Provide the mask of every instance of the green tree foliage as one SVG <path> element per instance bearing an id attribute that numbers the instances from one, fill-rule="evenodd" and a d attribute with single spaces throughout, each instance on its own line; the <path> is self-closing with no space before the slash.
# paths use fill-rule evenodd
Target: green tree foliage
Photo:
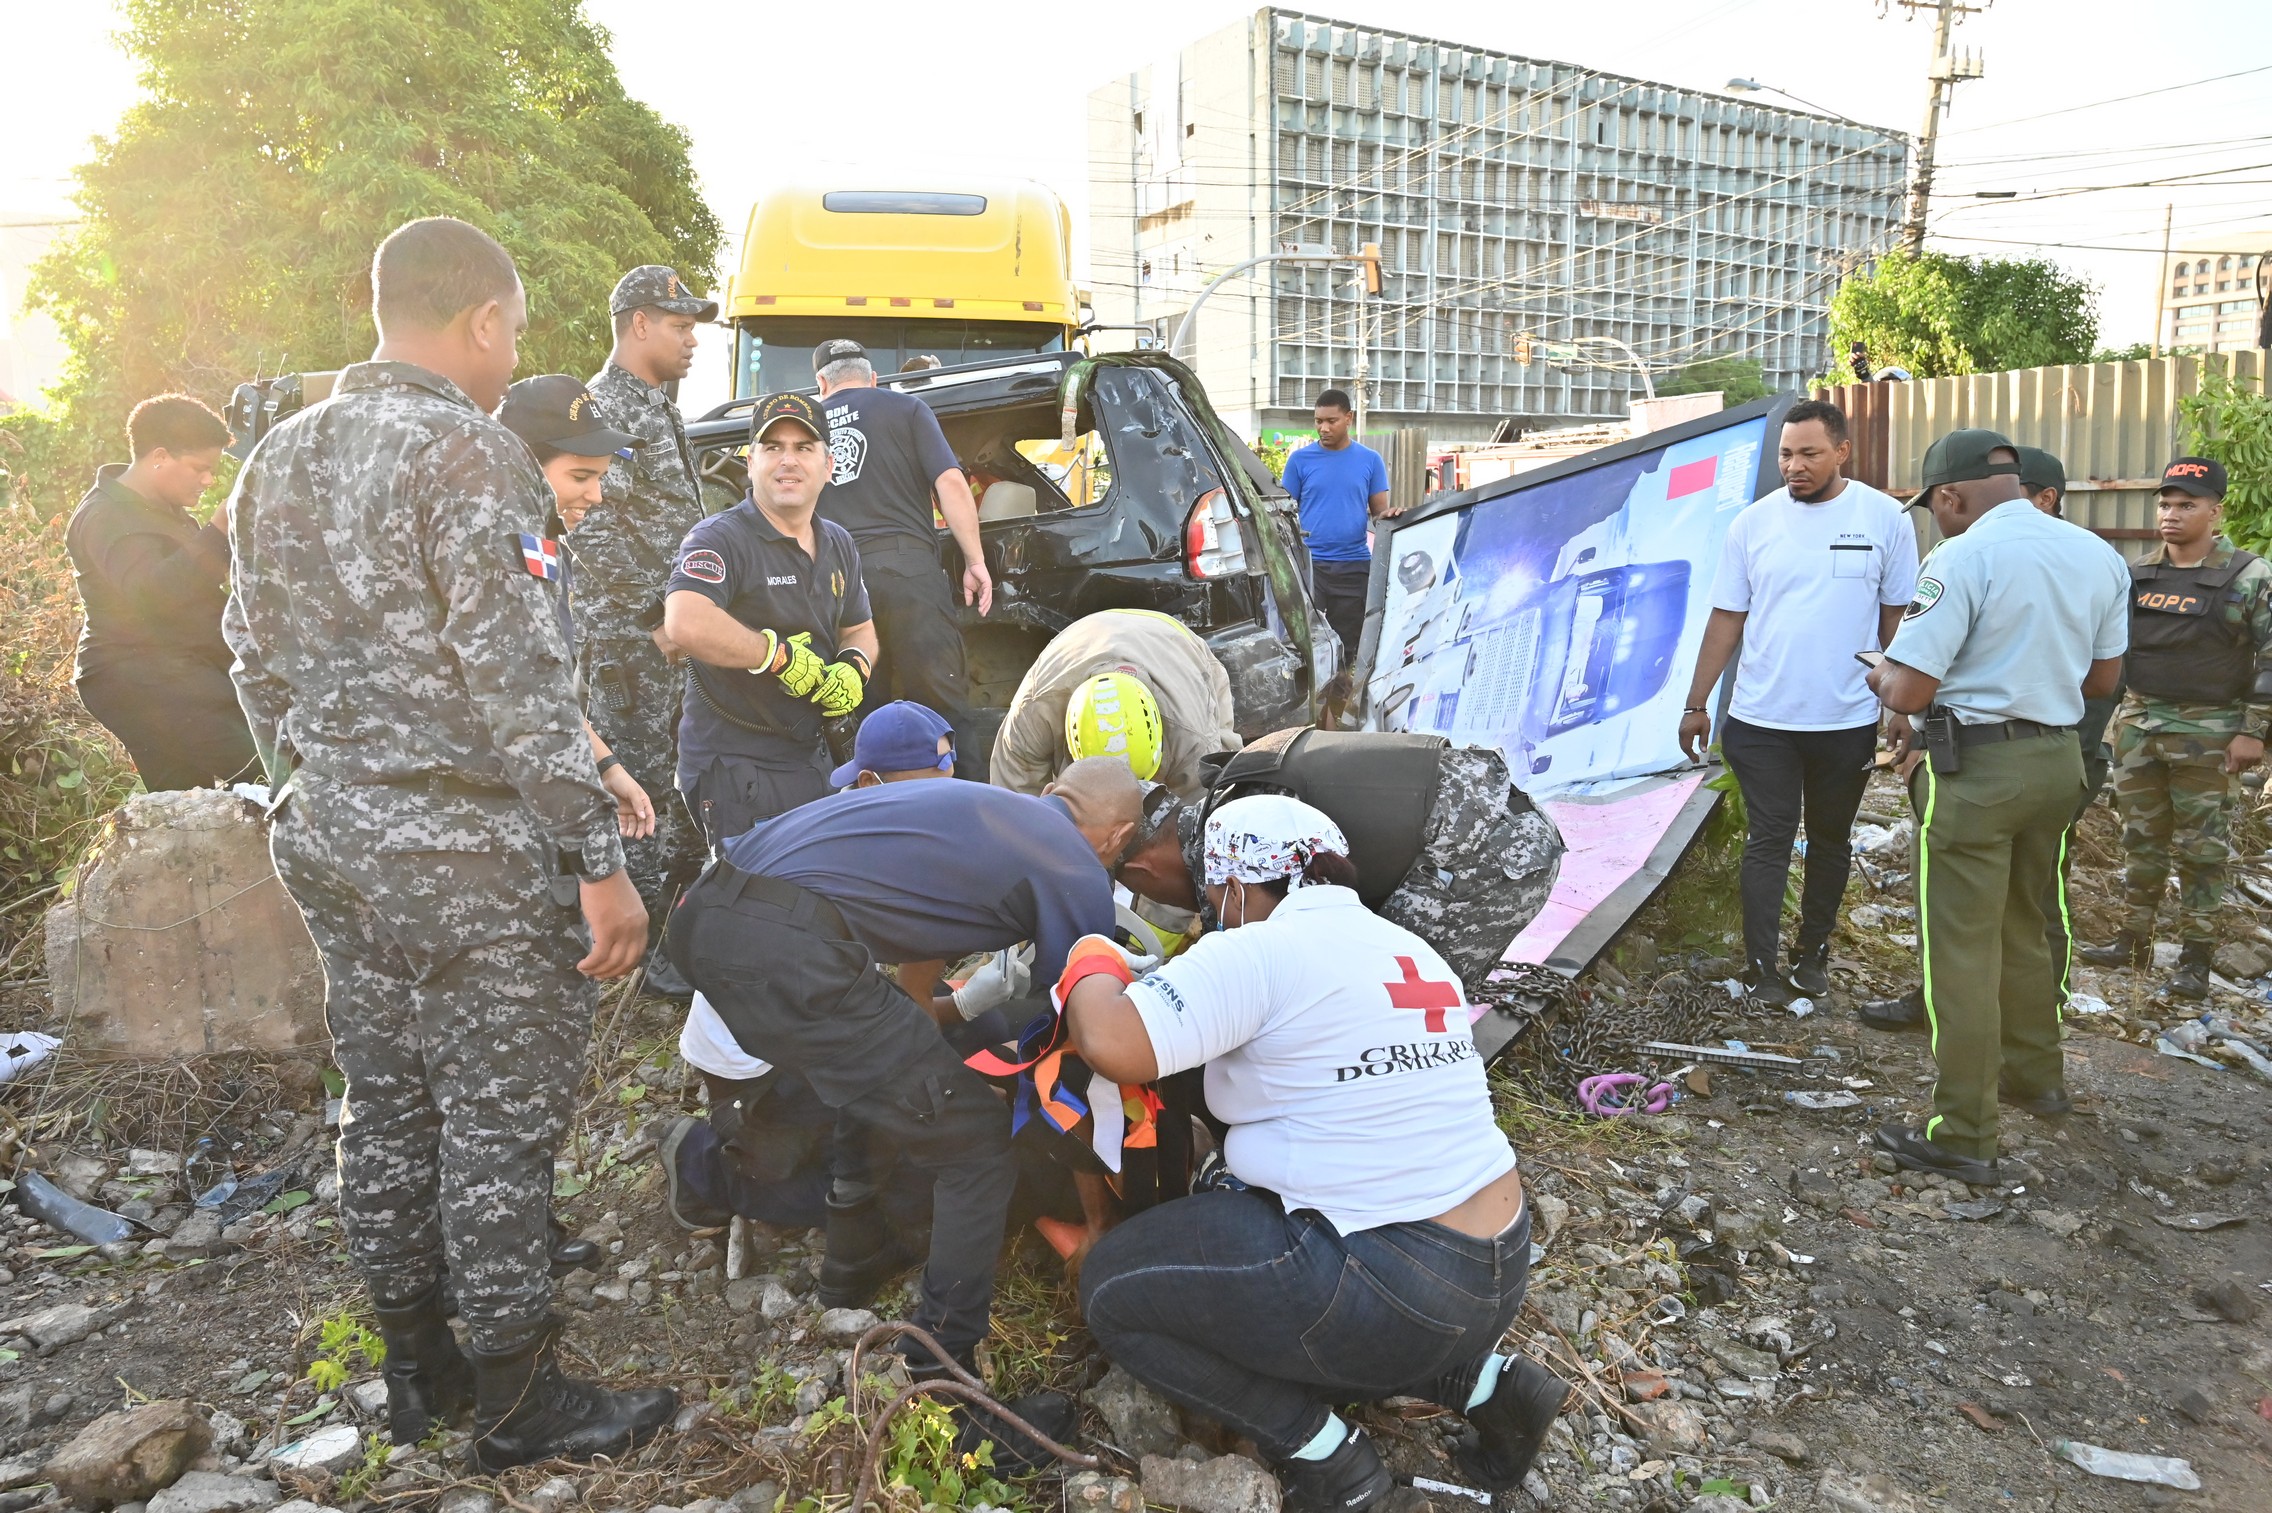
<path id="1" fill-rule="evenodd" d="M 118 448 L 126 409 L 149 393 L 178 388 L 218 402 L 254 371 L 329 369 L 369 355 L 368 268 L 376 242 L 401 221 L 433 213 L 460 216 L 495 234 L 515 255 L 529 291 L 530 324 L 521 370 L 591 372 L 611 343 L 606 297 L 623 270 L 643 262 L 671 263 L 697 285 L 709 278 L 721 230 L 695 188 L 684 133 L 627 95 L 580 0 L 127 0 L 122 44 L 142 61 L 146 94 L 80 171 L 84 225 L 36 270 L 31 297 L 58 320 L 72 356 L 59 394 L 83 464 Z"/>
<path id="2" fill-rule="evenodd" d="M 2189 431 L 2191 452 L 2223 463 L 2228 473 L 2224 533 L 2238 545 L 2261 554 L 2272 554 L 2272 401 L 2260 382 L 2253 386 L 2233 378 L 2227 370 L 2206 365 L 2197 392 L 2179 398 L 2179 409 Z"/>
<path id="3" fill-rule="evenodd" d="M 1656 386 L 1660 397 L 1721 391 L 1726 406 L 1732 408 L 1775 392 L 1765 379 L 1762 366 L 1757 360 L 1733 354 L 1715 354 L 1682 367 L 1669 379 Z"/>
<path id="4" fill-rule="evenodd" d="M 1926 378 L 2091 361 L 2098 330 L 2095 286 L 2043 259 L 1967 258 L 1928 251 L 1915 259 L 1903 253 L 1888 254 L 1869 270 L 1847 277 L 1830 305 L 1831 349 L 1843 353 L 1856 341 L 1864 343 L 1874 367 L 1898 366 Z"/>

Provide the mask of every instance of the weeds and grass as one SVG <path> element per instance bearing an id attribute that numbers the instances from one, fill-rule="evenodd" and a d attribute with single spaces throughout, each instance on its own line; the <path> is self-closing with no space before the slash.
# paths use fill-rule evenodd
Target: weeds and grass
<path id="1" fill-rule="evenodd" d="M 926 1508 L 973 1508 L 983 1505 L 1014 1511 L 1033 1506 L 1021 1489 L 993 1475 L 992 1445 L 983 1443 L 975 1453 L 956 1453 L 957 1421 L 944 1403 L 920 1398 L 906 1406 L 891 1422 L 878 1477 L 887 1499 L 898 1503 L 893 1491 L 906 1488 Z"/>
<path id="2" fill-rule="evenodd" d="M 1579 1151 L 1628 1161 L 1678 1143 L 1677 1137 L 1651 1127 L 1645 1120 L 1627 1118 L 1603 1119 L 1587 1114 L 1559 1098 L 1549 1098 L 1528 1087 L 1504 1067 L 1494 1067 L 1489 1076 L 1496 1121 L 1525 1160 L 1557 1157 Z"/>
<path id="3" fill-rule="evenodd" d="M 389 1443 L 372 1434 L 364 1436 L 364 1457 L 361 1463 L 340 1473 L 333 1490 L 333 1496 L 340 1505 L 350 1505 L 367 1496 L 387 1473 L 391 1450 Z"/>
<path id="4" fill-rule="evenodd" d="M 1046 1388 L 1068 1389 L 1078 1365 L 1078 1351 L 1070 1348 L 1081 1330 L 1075 1288 L 1058 1256 L 1037 1244 L 1021 1241 L 1005 1261 L 998 1275 L 992 1332 L 984 1348 L 985 1379 L 991 1391 L 1003 1399 Z"/>
<path id="5" fill-rule="evenodd" d="M 767 1427 L 788 1422 L 793 1416 L 799 1381 L 778 1365 L 769 1363 L 759 1367 L 745 1387 L 715 1389 L 711 1398 L 721 1412 L 760 1427 Z"/>
<path id="6" fill-rule="evenodd" d="M 363 1371 L 373 1370 L 384 1364 L 385 1344 L 375 1332 L 345 1308 L 323 1319 L 319 1326 L 318 1352 L 307 1368 L 306 1377 L 322 1393 L 336 1392 Z"/>

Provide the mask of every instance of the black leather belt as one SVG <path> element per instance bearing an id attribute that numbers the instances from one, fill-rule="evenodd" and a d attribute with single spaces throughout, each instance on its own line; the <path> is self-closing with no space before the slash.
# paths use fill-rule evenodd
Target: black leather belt
<path id="1" fill-rule="evenodd" d="M 1958 742 L 1960 746 L 1973 746 L 1999 742 L 2074 733 L 2075 727 L 2071 725 L 2049 725 L 2026 720 L 2016 719 L 2001 722 L 1978 724 L 1957 722 Z"/>

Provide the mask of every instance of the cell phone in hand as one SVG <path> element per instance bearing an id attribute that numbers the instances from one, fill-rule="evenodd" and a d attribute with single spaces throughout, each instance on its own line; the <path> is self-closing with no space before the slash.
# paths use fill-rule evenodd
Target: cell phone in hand
<path id="1" fill-rule="evenodd" d="M 1859 651 L 1853 654 L 1857 660 L 1867 667 L 1874 669 L 1882 664 L 1885 659 L 1885 654 L 1881 651 Z"/>

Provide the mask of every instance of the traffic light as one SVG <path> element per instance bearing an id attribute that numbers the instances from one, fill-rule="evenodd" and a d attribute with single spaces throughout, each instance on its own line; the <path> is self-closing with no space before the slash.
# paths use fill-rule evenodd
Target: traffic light
<path id="1" fill-rule="evenodd" d="M 1369 242 L 1362 244 L 1359 256 L 1364 268 L 1364 289 L 1367 296 L 1378 296 L 1382 293 L 1383 285 L 1380 248 L 1378 243 Z"/>

